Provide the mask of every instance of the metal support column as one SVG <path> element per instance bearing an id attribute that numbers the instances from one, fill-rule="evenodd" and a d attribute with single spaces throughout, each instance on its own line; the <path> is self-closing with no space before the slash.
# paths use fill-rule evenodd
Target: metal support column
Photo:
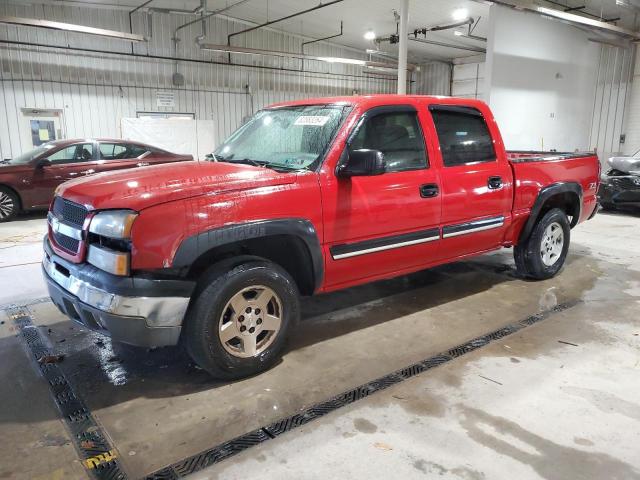
<path id="1" fill-rule="evenodd" d="M 398 70 L 397 93 L 402 95 L 406 94 L 407 72 L 407 59 L 408 37 L 408 26 L 409 4 L 409 0 L 401 0 L 399 35 L 399 53 Z"/>

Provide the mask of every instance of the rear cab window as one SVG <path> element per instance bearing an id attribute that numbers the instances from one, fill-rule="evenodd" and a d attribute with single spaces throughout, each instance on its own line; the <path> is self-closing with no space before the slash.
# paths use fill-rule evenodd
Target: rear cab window
<path id="1" fill-rule="evenodd" d="M 446 167 L 453 167 L 463 165 L 496 161 L 496 155 L 491 134 L 482 113 L 477 108 L 462 106 L 449 106 L 433 105 L 429 107 L 437 133 L 444 165 Z"/>

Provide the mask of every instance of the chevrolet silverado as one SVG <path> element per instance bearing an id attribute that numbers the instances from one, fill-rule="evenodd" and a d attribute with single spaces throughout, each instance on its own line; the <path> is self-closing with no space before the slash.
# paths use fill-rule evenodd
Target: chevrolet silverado
<path id="1" fill-rule="evenodd" d="M 49 211 L 43 270 L 52 300 L 65 315 L 120 342 L 143 346 L 185 345 L 192 358 L 215 377 L 231 379 L 254 374 L 270 367 L 282 354 L 288 334 L 300 319 L 299 296 L 328 292 L 436 266 L 505 247 L 513 247 L 516 266 L 522 276 L 543 280 L 558 274 L 567 256 L 571 228 L 596 214 L 600 166 L 594 153 L 507 152 L 491 110 L 482 101 L 444 97 L 374 95 L 312 99 L 285 103 L 262 109 L 219 146 L 207 162 L 183 162 L 97 175 L 64 183 L 57 191 Z"/>

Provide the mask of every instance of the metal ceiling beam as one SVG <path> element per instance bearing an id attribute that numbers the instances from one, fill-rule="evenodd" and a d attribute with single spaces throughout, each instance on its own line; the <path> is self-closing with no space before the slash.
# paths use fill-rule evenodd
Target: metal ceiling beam
<path id="1" fill-rule="evenodd" d="M 44 20 L 10 16 L 4 15 L 0 15 L 0 23 L 5 24 L 43 28 L 71 32 L 87 34 L 112 38 L 126 41 L 139 42 L 146 41 L 145 37 L 140 35 L 129 33 L 103 29 L 73 24 Z"/>
<path id="2" fill-rule="evenodd" d="M 398 65 L 391 63 L 370 61 L 366 60 L 337 57 L 319 56 L 301 53 L 277 51 L 225 45 L 205 43 L 197 43 L 202 50 L 239 54 L 267 56 L 289 58 L 294 58 L 304 60 L 310 60 L 321 61 L 329 63 L 336 63 L 356 65 L 370 67 L 375 67 L 396 69 Z M 415 70 L 416 66 L 412 64 L 407 64 L 407 70 Z"/>
<path id="3" fill-rule="evenodd" d="M 541 15 L 558 19 L 568 23 L 585 26 L 617 35 L 640 40 L 640 32 L 630 30 L 625 28 L 610 24 L 605 21 L 588 18 L 584 16 L 558 10 L 542 6 L 538 4 L 528 1 L 514 0 L 510 1 L 502 0 L 475 0 L 483 3 L 496 4 L 509 7 L 519 10 L 532 12 Z"/>

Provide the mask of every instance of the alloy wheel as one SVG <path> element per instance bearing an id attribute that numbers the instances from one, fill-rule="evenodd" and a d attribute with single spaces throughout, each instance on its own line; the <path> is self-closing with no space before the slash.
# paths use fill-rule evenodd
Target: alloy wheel
<path id="1" fill-rule="evenodd" d="M 563 230 L 560 224 L 556 222 L 553 222 L 545 229 L 541 244 L 540 253 L 543 264 L 548 267 L 553 266 L 558 260 L 562 254 L 564 243 L 564 235 Z"/>
<path id="2" fill-rule="evenodd" d="M 245 288 L 233 295 L 224 308 L 219 322 L 218 331 L 220 341 L 225 350 L 235 357 L 244 358 L 254 357 L 265 351 L 275 340 L 280 330 L 282 322 L 282 302 L 278 296 L 271 288 L 261 285 L 253 285 Z"/>

